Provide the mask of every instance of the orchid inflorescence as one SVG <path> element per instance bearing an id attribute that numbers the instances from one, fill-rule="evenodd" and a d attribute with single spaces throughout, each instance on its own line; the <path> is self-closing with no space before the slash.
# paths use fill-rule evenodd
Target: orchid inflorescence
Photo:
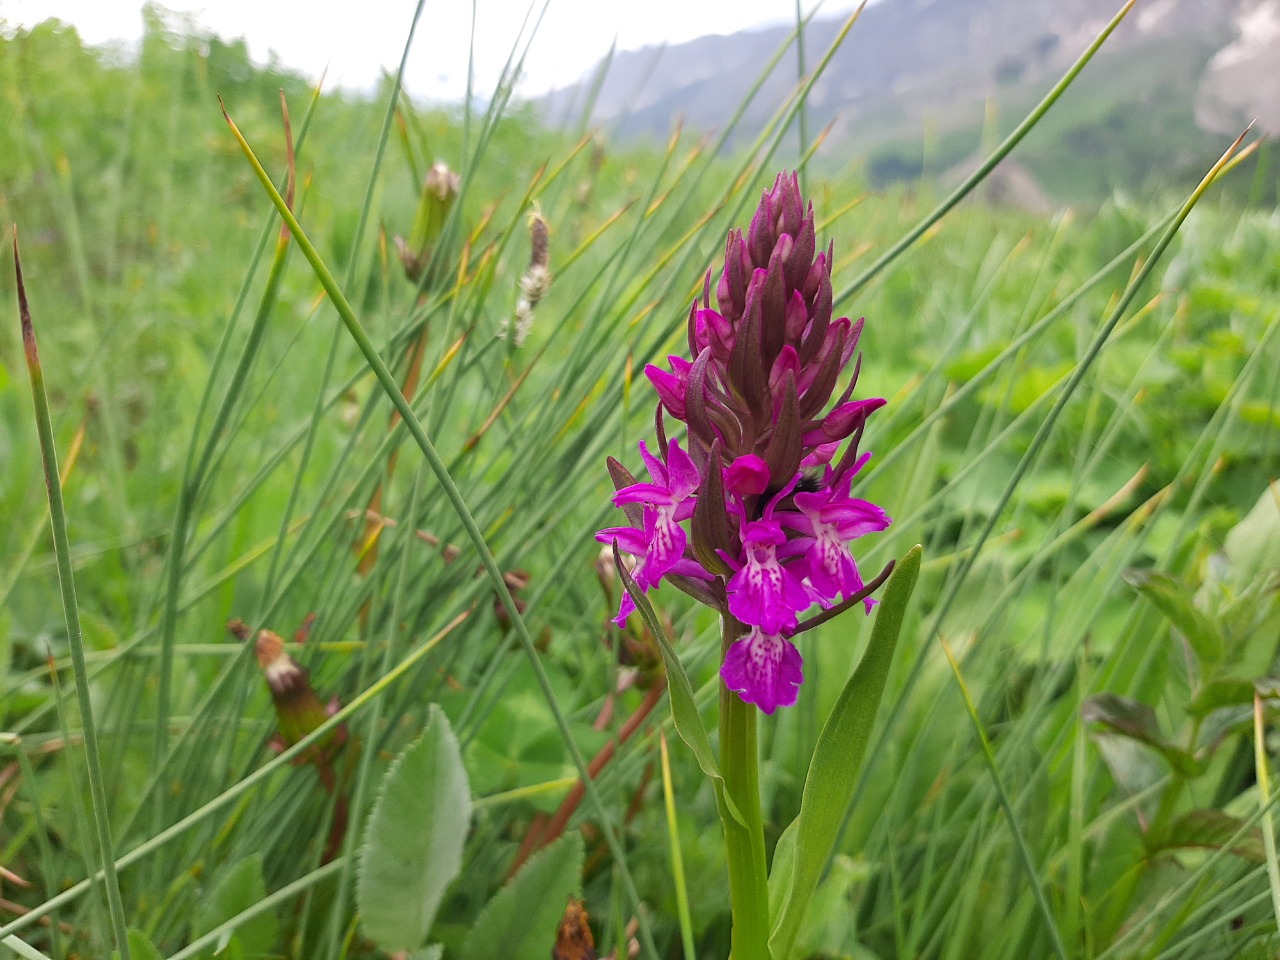
<path id="1" fill-rule="evenodd" d="M 638 447 L 651 479 L 640 483 L 613 457 L 608 463 L 617 490 L 612 502 L 625 510 L 632 525 L 602 529 L 596 539 L 636 558 L 632 578 L 646 594 L 664 580 L 742 623 L 744 631 L 725 653 L 720 675 L 729 689 L 767 714 L 795 703 L 803 677 L 801 656 L 790 638 L 803 626 L 798 617 L 815 604 L 828 609 L 861 597 L 868 613 L 873 605 L 847 544 L 860 536 L 885 529 L 892 521 L 878 505 L 851 496 L 851 481 L 871 456 L 858 448 L 868 416 L 886 403 L 882 398 L 852 400 L 860 365 L 832 405 L 831 396 L 856 350 L 864 320 L 832 319 L 831 248 L 817 252 L 812 205 L 804 206 L 796 174 L 782 174 L 764 195 L 747 233 L 730 230 L 714 308 L 710 306 L 711 271 L 689 313 L 688 340 L 692 359 L 670 355 L 670 371 L 648 364 L 645 372 L 659 396 L 656 454 L 642 441 Z M 687 450 L 666 434 L 664 413 L 687 425 Z M 615 622 L 622 625 L 636 606 L 625 592 Z"/>

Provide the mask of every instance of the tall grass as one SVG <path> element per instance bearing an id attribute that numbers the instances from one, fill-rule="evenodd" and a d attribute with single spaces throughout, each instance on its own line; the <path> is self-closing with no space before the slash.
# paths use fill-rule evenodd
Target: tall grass
<path id="1" fill-rule="evenodd" d="M 13 119 L 0 130 L 0 215 L 22 225 L 23 263 L 60 452 L 84 437 L 63 484 L 89 689 L 73 677 L 15 321 L 0 336 L 0 727 L 0 943 L 18 956 L 108 956 L 113 943 L 81 786 L 90 713 L 101 745 L 108 817 L 127 922 L 165 957 L 211 956 L 230 931 L 270 956 L 375 957 L 353 910 L 355 852 L 387 762 L 423 729 L 429 704 L 440 704 L 458 736 L 477 807 L 462 866 L 431 935 L 452 956 L 536 829 L 558 811 L 585 761 L 604 749 L 661 680 L 656 650 L 607 626 L 619 587 L 598 577 L 593 531 L 612 522 L 605 455 L 629 459 L 654 402 L 637 370 L 678 347 L 688 306 L 724 241 L 779 168 L 801 162 L 793 137 L 803 90 L 746 155 L 679 131 L 660 149 L 545 131 L 500 88 L 487 109 L 425 110 L 388 85 L 376 103 L 312 94 L 295 80 L 250 68 L 241 50 L 175 35 L 155 20 L 136 65 L 115 65 L 49 25 L 3 39 L 0 84 Z M 962 202 L 835 305 L 867 320 L 860 390 L 891 399 L 865 441 L 876 455 L 862 483 L 896 522 L 860 560 L 874 568 L 922 541 L 926 563 L 855 801 L 800 938 L 804 956 L 984 958 L 1075 957 L 1268 956 L 1277 938 L 1265 856 L 1252 855 L 1261 817 L 1248 724 L 1221 714 L 1223 745 L 1175 796 L 1170 769 L 1144 747 L 1081 719 L 1087 698 L 1105 691 L 1149 704 L 1167 737 L 1189 743 L 1191 678 L 1178 631 L 1123 575 L 1134 566 L 1169 573 L 1206 609 L 1246 587 L 1222 573 L 1246 561 L 1223 548 L 1236 525 L 1273 530 L 1280 427 L 1276 217 L 1215 206 L 1211 190 L 1120 311 L 1116 306 L 1180 204 L 1138 210 L 1121 199 L 1047 220 Z M 646 954 L 725 956 L 729 939 L 723 855 L 713 796 L 673 737 L 668 784 L 659 746 L 668 711 L 655 709 L 618 745 L 566 822 L 587 839 L 582 891 L 603 953 L 637 936 Z M 764 812 L 770 844 L 795 813 L 811 747 L 866 638 L 848 617 L 805 638 L 806 696 L 762 725 Z M 286 89 L 297 147 L 295 212 L 473 518 L 487 561 L 308 264 L 274 245 L 280 222 L 217 110 L 217 93 L 279 187 L 287 169 L 276 87 Z M 836 289 L 854 282 L 936 205 L 930 186 L 876 195 L 849 178 L 804 184 L 836 249 Z M 226 631 L 232 617 L 288 637 L 314 614 L 304 642 L 288 646 L 336 717 L 279 756 L 268 745 L 280 724 L 251 647 Z M 421 174 L 438 158 L 461 173 L 462 195 L 435 248 L 436 280 L 406 280 L 390 238 L 409 233 Z M 656 593 L 704 707 L 714 702 L 718 625 L 676 593 Z M 526 214 L 536 206 L 550 226 L 551 283 L 523 346 L 497 336 L 514 314 L 531 249 Z M 1277 639 L 1275 590 L 1260 591 L 1238 672 L 1246 680 L 1271 674 Z M 1173 814 L 1219 810 L 1239 833 L 1156 838 L 1148 830 L 1165 795 Z M 308 748 L 341 727 L 348 733 L 329 786 Z M 515 590 L 524 627 L 496 600 L 493 573 Z"/>

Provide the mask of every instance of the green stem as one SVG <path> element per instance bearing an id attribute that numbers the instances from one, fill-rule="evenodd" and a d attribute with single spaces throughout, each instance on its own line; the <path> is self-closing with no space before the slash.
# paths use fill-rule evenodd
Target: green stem
<path id="1" fill-rule="evenodd" d="M 55 554 L 84 741 L 85 756 L 97 839 L 97 851 L 104 871 L 106 892 L 115 945 L 123 960 L 130 960 L 122 898 L 114 864 L 114 848 L 108 814 L 108 805 L 102 771 L 74 581 L 64 506 L 47 396 L 19 258 L 17 230 L 14 226 L 13 245 L 21 329 L 32 390 L 36 422 L 42 456 Z"/>
<path id="2" fill-rule="evenodd" d="M 769 910 L 766 863 L 758 773 L 756 708 L 744 702 L 721 682 L 720 687 L 720 734 L 721 768 L 726 791 L 741 814 L 746 827 L 729 818 L 724 818 L 732 916 L 731 960 L 769 960 Z M 722 656 L 745 629 L 743 625 L 726 614 L 722 621 Z"/>

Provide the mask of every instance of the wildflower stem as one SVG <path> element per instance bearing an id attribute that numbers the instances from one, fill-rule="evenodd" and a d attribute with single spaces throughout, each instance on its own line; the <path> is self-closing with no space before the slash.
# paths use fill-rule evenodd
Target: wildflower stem
<path id="1" fill-rule="evenodd" d="M 724 823 L 729 874 L 732 917 L 731 960 L 768 960 L 769 912 L 766 862 L 758 775 L 757 708 L 745 702 L 721 681 L 720 688 L 720 734 L 721 768 L 726 791 L 742 816 L 742 824 L 726 816 Z M 722 656 L 747 629 L 727 613 L 722 619 Z"/>

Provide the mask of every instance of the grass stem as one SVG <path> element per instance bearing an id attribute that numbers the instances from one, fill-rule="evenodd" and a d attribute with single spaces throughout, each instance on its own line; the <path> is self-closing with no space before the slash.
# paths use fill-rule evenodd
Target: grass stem
<path id="1" fill-rule="evenodd" d="M 22 336 L 34 403 L 62 601 L 79 707 L 99 857 L 103 872 L 114 941 L 122 960 L 131 960 L 122 899 L 114 863 L 114 851 L 84 649 L 56 451 L 42 369 L 20 262 L 16 225 L 13 232 L 14 261 Z"/>

